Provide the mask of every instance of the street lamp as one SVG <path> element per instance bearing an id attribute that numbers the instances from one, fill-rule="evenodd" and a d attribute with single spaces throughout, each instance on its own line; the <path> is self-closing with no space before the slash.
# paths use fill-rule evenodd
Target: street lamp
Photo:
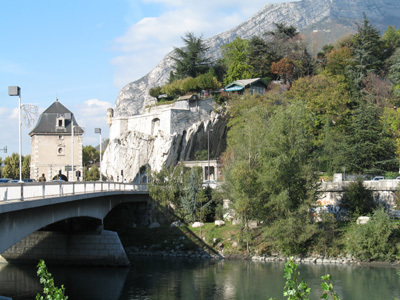
<path id="1" fill-rule="evenodd" d="M 208 177 L 208 186 L 210 183 L 210 143 L 209 138 L 210 140 L 210 132 L 213 132 L 213 129 L 212 128 L 208 130 L 208 173 L 207 171 Z"/>
<path id="2" fill-rule="evenodd" d="M 95 133 L 98 133 L 100 136 L 100 146 L 99 163 L 99 173 L 100 173 L 99 178 L 100 182 L 102 179 L 102 175 L 101 162 L 102 158 L 101 160 L 102 147 L 102 143 L 101 128 L 95 128 Z"/>
<path id="3" fill-rule="evenodd" d="M 18 96 L 19 98 L 18 108 L 19 120 L 19 126 L 18 124 L 19 130 L 19 181 L 20 183 L 23 182 L 22 179 L 22 149 L 21 130 L 21 90 L 19 86 L 9 86 L 8 88 L 8 92 L 9 96 Z"/>

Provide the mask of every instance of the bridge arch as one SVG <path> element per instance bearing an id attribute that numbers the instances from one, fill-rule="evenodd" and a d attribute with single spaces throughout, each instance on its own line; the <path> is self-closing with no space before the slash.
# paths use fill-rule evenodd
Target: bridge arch
<path id="1" fill-rule="evenodd" d="M 86 195 L 86 198 L 76 199 L 76 197 L 61 197 L 64 198 L 71 198 L 63 201 L 58 198 L 50 198 L 35 201 L 36 207 L 26 207 L 28 202 L 20 202 L 21 209 L 1 213 L 0 226 L 0 254 L 24 238 L 37 231 L 51 224 L 72 218 L 87 217 L 97 219 L 102 221 L 107 214 L 119 203 L 135 201 L 142 202 L 148 201 L 146 195 L 131 195 L 117 194 L 119 195 L 101 196 L 102 197 Z"/>

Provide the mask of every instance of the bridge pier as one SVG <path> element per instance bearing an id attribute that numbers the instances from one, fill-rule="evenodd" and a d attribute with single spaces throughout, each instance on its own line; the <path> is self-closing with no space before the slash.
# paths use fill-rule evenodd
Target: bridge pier
<path id="1" fill-rule="evenodd" d="M 102 230 L 97 232 L 82 232 L 78 233 L 47 231 L 37 231 L 23 239 L 1 254 L 6 261 L 17 263 L 30 263 L 37 264 L 40 259 L 44 259 L 47 263 L 75 265 L 108 266 L 129 266 L 129 261 L 121 242 L 116 232 Z"/>

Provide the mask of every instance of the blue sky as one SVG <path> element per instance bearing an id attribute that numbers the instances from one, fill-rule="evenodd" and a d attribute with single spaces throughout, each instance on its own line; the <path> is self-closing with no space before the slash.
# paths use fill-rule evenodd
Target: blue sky
<path id="1" fill-rule="evenodd" d="M 182 46 L 181 37 L 189 31 L 207 38 L 236 26 L 269 3 L 290 2 L 282 0 L 216 0 L 35 0 L 3 0 L 0 4 L 0 34 L 2 41 L 0 49 L 0 149 L 7 145 L 8 153 L 0 152 L 0 156 L 4 157 L 18 151 L 18 98 L 8 96 L 8 86 L 20 85 L 22 103 L 38 105 L 40 114 L 57 99 L 74 113 L 80 126 L 84 127 L 86 132 L 83 139 L 83 145 L 97 145 L 100 137 L 93 132 L 95 127 L 101 127 L 103 137 L 108 137 L 108 127 L 106 123 L 106 111 L 108 107 L 113 107 L 119 91 L 123 86 L 147 74 L 167 54 L 175 47 Z M 30 154 L 30 138 L 28 134 L 30 130 L 23 121 L 22 129 L 23 155 Z"/>

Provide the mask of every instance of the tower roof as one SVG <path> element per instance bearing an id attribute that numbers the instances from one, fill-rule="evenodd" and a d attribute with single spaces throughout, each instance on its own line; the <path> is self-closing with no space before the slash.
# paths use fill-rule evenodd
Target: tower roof
<path id="1" fill-rule="evenodd" d="M 37 123 L 35 127 L 29 134 L 31 136 L 37 134 L 71 134 L 71 124 L 73 121 L 74 130 L 74 134 L 81 135 L 85 132 L 77 123 L 73 113 L 69 110 L 57 100 L 52 104 L 41 114 Z M 63 120 L 63 126 L 58 126 L 58 120 Z"/>

